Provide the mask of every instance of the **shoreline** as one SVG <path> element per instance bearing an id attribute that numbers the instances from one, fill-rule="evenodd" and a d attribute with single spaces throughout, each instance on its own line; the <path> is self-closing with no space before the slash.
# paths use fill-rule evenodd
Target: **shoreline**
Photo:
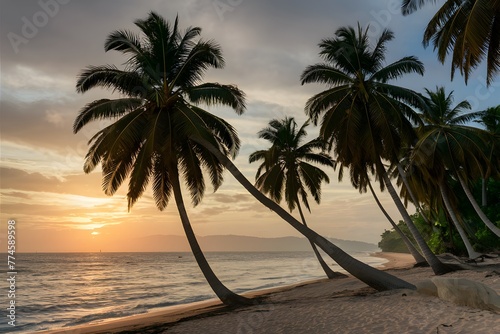
<path id="1" fill-rule="evenodd" d="M 107 333 L 117 333 L 125 331 L 133 332 L 145 327 L 166 326 L 200 316 L 220 312 L 228 309 L 216 298 L 200 301 L 185 304 L 181 304 L 167 307 L 144 313 L 119 318 L 109 319 L 105 319 L 98 322 L 91 323 L 64 328 L 60 328 L 37 331 L 36 334 L 62 334 L 67 333 L 90 334 L 106 332 Z M 411 254 L 403 253 L 379 252 L 369 253 L 370 256 L 384 259 L 388 261 L 376 267 L 377 268 L 383 270 L 410 268 L 414 262 L 413 258 Z M 327 278 L 320 278 L 303 281 L 291 284 L 263 289 L 249 291 L 242 294 L 247 297 L 256 298 L 261 298 L 274 294 L 281 293 L 301 287 L 329 281 Z M 350 275 L 342 280 L 357 280 Z M 361 286 L 365 284 L 360 282 Z"/>

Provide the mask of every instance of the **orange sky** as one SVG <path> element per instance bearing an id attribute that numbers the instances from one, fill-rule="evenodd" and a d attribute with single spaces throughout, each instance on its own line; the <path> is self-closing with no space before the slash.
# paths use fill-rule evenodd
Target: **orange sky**
<path id="1" fill-rule="evenodd" d="M 154 9 L 171 21 L 179 13 L 181 26 L 198 25 L 203 28 L 202 37 L 215 39 L 221 44 L 227 65 L 225 69 L 209 71 L 205 80 L 236 84 L 247 94 L 248 109 L 244 115 L 238 116 L 228 109 L 210 109 L 236 127 L 243 144 L 235 163 L 251 181 L 257 166 L 248 164 L 248 154 L 268 146 L 266 142 L 257 138 L 257 133 L 273 118 L 294 116 L 299 124 L 305 121 L 303 107 L 309 97 L 325 87 L 312 85 L 300 86 L 299 76 L 306 66 L 319 61 L 317 45 L 321 38 L 330 37 L 340 25 L 371 24 L 374 36 L 384 28 L 390 28 L 396 32 L 396 40 L 389 44 L 388 62 L 414 53 L 426 64 L 426 78 L 411 76 L 400 83 L 418 91 L 438 85 L 444 85 L 462 99 L 470 98 L 475 109 L 500 104 L 497 83 L 486 91 L 482 71 L 474 72 L 467 88 L 459 77 L 449 83 L 449 67 L 439 64 L 432 50 L 424 50 L 419 43 L 426 18 L 431 17 L 432 7 L 413 16 L 403 17 L 392 9 L 392 1 L 380 2 L 357 0 L 348 2 L 325 0 L 318 1 L 312 6 L 301 1 L 241 2 L 223 12 L 213 6 L 214 1 L 121 1 L 118 8 L 116 2 L 88 1 L 73 1 L 63 5 L 23 43 L 13 46 L 8 33 L 23 34 L 23 16 L 29 20 L 42 10 L 37 1 L 6 0 L 0 3 L 1 44 L 0 148 L 0 246 L 5 244 L 7 220 L 16 218 L 18 250 L 23 252 L 123 250 L 137 237 L 161 234 L 183 235 L 174 202 L 163 213 L 156 210 L 149 189 L 129 213 L 124 188 L 111 198 L 102 193 L 99 170 L 87 176 L 82 170 L 88 140 L 103 124 L 95 123 L 76 135 L 72 134 L 72 124 L 80 108 L 95 99 L 109 96 L 108 92 L 97 90 L 84 95 L 75 94 L 76 74 L 87 65 L 114 64 L 120 66 L 124 60 L 118 53 L 104 53 L 103 46 L 107 34 L 116 29 L 134 29 L 132 22 Z M 233 234 L 269 237 L 298 235 L 290 226 L 256 201 L 226 172 L 226 181 L 216 194 L 207 192 L 203 201 L 197 208 L 188 207 L 194 230 L 199 235 Z M 382 232 L 390 227 L 369 195 L 361 195 L 346 181 L 339 184 L 334 172 L 330 170 L 331 184 L 324 186 L 321 206 L 312 204 L 312 214 L 307 216 L 310 226 L 324 236 L 377 243 Z M 396 221 L 400 219 L 391 200 L 384 194 L 382 201 Z M 310 126 L 309 133 L 313 136 L 317 130 Z"/>

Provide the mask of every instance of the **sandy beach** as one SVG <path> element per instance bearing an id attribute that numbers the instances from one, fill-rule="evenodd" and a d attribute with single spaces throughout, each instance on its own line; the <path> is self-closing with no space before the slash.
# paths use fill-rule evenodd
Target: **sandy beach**
<path id="1" fill-rule="evenodd" d="M 221 305 L 218 299 L 178 306 L 125 318 L 64 329 L 39 332 L 47 334 L 62 333 L 82 334 L 87 333 L 227 333 L 390 333 L 500 333 L 500 312 L 459 305 L 437 297 L 409 290 L 399 290 L 378 292 L 353 277 L 329 280 L 325 279 L 299 283 L 295 285 L 251 292 L 245 295 L 259 297 L 256 305 L 230 309 Z M 434 276 L 430 268 L 412 268 L 413 260 L 410 254 L 386 253 L 377 253 L 372 256 L 385 258 L 387 262 L 381 268 L 413 284 L 428 280 Z M 476 264 L 473 270 L 463 270 L 450 273 L 440 277 L 463 278 L 485 284 L 500 295 L 500 259 L 495 258 Z"/>

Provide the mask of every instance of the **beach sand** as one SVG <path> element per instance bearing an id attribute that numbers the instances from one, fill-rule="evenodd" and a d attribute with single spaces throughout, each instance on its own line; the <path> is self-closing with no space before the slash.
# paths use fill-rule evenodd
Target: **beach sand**
<path id="1" fill-rule="evenodd" d="M 207 333 L 239 333 L 399 333 L 500 333 L 500 313 L 464 306 L 458 306 L 442 299 L 408 290 L 398 290 L 378 292 L 353 277 L 329 280 L 325 279 L 300 283 L 295 285 L 252 292 L 245 295 L 259 297 L 259 302 L 255 305 L 230 309 L 221 305 L 219 301 L 213 300 L 178 306 L 162 310 L 115 320 L 58 330 L 45 331 L 40 333 L 70 333 L 74 334 L 95 333 Z M 434 276 L 430 268 L 412 268 L 413 260 L 410 254 L 387 253 L 377 253 L 372 256 L 382 257 L 388 260 L 381 268 L 413 284 L 426 280 Z M 485 284 L 500 295 L 500 258 L 494 258 L 477 264 L 474 270 L 461 270 L 441 276 L 446 277 L 464 278 Z"/>

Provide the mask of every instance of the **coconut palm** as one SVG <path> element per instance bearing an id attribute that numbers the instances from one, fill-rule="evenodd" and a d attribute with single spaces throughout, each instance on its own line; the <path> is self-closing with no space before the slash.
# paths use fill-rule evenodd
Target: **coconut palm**
<path id="1" fill-rule="evenodd" d="M 220 281 L 210 267 L 195 237 L 184 204 L 181 187 L 181 178 L 189 192 L 194 205 L 200 204 L 205 190 L 204 171 L 209 178 L 215 190 L 222 184 L 223 165 L 202 145 L 191 139 L 200 138 L 219 148 L 222 155 L 233 156 L 237 153 L 240 144 L 235 130 L 224 120 L 211 114 L 197 106 L 201 103 L 231 106 L 239 115 L 245 110 L 244 93 L 234 86 L 200 82 L 205 72 L 208 68 L 223 68 L 224 62 L 219 45 L 212 41 L 199 40 L 201 28 L 191 27 L 181 34 L 177 17 L 173 25 L 152 11 L 146 19 L 135 20 L 135 24 L 141 31 L 140 35 L 130 31 L 120 30 L 111 33 L 105 43 L 105 51 L 116 50 L 128 57 L 125 68 L 121 69 L 111 65 L 89 66 L 79 74 L 76 86 L 77 92 L 84 93 L 96 87 L 107 88 L 120 93 L 121 97 L 114 99 L 99 99 L 88 104 L 81 110 L 74 123 L 75 134 L 91 121 L 101 119 L 110 119 L 112 123 L 96 133 L 89 142 L 90 147 L 85 160 L 84 171 L 89 174 L 100 163 L 102 167 L 104 193 L 112 196 L 125 180 L 129 178 L 127 195 L 129 211 L 151 183 L 154 200 L 159 211 L 165 209 L 173 196 L 175 200 L 182 224 L 196 261 L 209 284 L 220 300 L 226 304 L 248 303 L 249 299 L 233 293 Z"/>
<path id="2" fill-rule="evenodd" d="M 257 200 L 266 207 L 277 214 L 281 218 L 291 225 L 296 230 L 323 250 L 327 254 L 340 266 L 352 275 L 378 291 L 397 289 L 417 289 L 414 285 L 407 282 L 387 273 L 387 272 L 378 270 L 356 259 L 348 254 L 325 238 L 301 223 L 275 202 L 267 197 L 252 184 L 241 172 L 228 156 L 224 154 L 213 145 L 204 139 L 197 137 L 193 137 L 192 140 L 205 146 L 226 168 L 243 187 Z"/>
<path id="3" fill-rule="evenodd" d="M 485 206 L 487 205 L 486 193 L 486 187 L 487 181 L 492 174 L 500 175 L 500 168 L 497 166 L 500 166 L 500 105 L 488 108 L 481 112 L 480 118 L 474 121 L 484 125 L 487 131 L 491 134 L 489 146 L 489 155 L 490 163 L 486 172 L 482 179 L 482 205 Z"/>
<path id="4" fill-rule="evenodd" d="M 318 138 L 303 144 L 306 134 L 306 128 L 310 122 L 306 122 L 297 130 L 297 125 L 293 117 L 287 117 L 282 120 L 271 120 L 268 126 L 259 132 L 259 138 L 268 140 L 272 145 L 269 149 L 256 151 L 249 156 L 249 163 L 262 161 L 262 164 L 258 167 L 256 175 L 256 187 L 279 204 L 284 196 L 290 212 L 297 208 L 302 222 L 307 227 L 306 220 L 301 205 L 301 201 L 307 209 L 311 211 L 308 200 L 308 190 L 313 197 L 317 204 L 321 203 L 321 182 L 329 183 L 329 177 L 325 172 L 310 163 L 334 168 L 335 164 L 331 157 L 324 153 L 315 151 L 324 149 L 324 142 Z M 321 256 L 315 244 L 311 242 L 313 250 L 326 275 L 331 278 L 346 276 L 332 271 Z"/>
<path id="5" fill-rule="evenodd" d="M 486 139 L 488 135 L 485 131 L 465 124 L 481 116 L 484 112 L 476 112 L 464 113 L 472 107 L 467 101 L 461 101 L 453 108 L 453 91 L 446 95 L 444 87 L 437 87 L 435 91 L 426 90 L 428 97 L 426 106 L 420 114 L 424 125 L 418 130 L 420 135 L 414 150 L 414 156 L 418 155 L 423 167 L 428 170 L 428 164 L 433 164 L 432 170 L 442 170 L 435 181 L 439 184 L 444 203 L 466 246 L 471 257 L 476 255 L 467 239 L 465 232 L 461 229 L 460 225 L 453 212 L 453 207 L 448 198 L 448 192 L 445 186 L 445 179 L 448 172 L 459 181 L 469 200 L 481 219 L 491 231 L 500 236 L 500 230 L 486 217 L 473 197 L 468 185 L 469 180 L 476 180 L 483 176 L 491 163 L 488 154 Z M 432 159 L 423 157 L 432 157 Z"/>
<path id="6" fill-rule="evenodd" d="M 466 84 L 472 70 L 476 68 L 486 57 L 487 65 L 487 85 L 491 84 L 495 76 L 500 71 L 500 0 L 447 0 L 429 22 L 424 33 L 423 42 L 426 47 L 431 41 L 438 53 L 438 59 L 443 63 L 451 52 L 451 69 L 452 79 L 456 69 L 460 70 L 464 77 Z M 436 0 L 402 0 L 402 12 L 406 15 L 411 13 L 425 4 L 431 2 L 435 4 Z"/>
<path id="7" fill-rule="evenodd" d="M 321 118 L 320 135 L 329 143 L 341 168 L 349 168 L 352 185 L 364 192 L 368 183 L 368 174 L 374 174 L 382 187 L 386 187 L 421 250 L 423 255 L 436 274 L 442 274 L 450 271 L 432 252 L 418 231 L 397 194 L 382 161 L 397 162 L 402 146 L 408 146 L 416 138 L 412 123 L 420 120 L 411 106 L 423 104 L 422 96 L 412 90 L 387 83 L 392 79 L 396 79 L 410 73 L 424 74 L 424 66 L 416 57 L 410 56 L 384 66 L 386 43 L 394 38 L 392 31 L 385 30 L 378 39 L 373 47 L 369 46 L 368 29 L 363 31 L 359 25 L 357 31 L 351 27 L 337 29 L 334 38 L 324 40 L 319 44 L 321 56 L 326 62 L 308 66 L 301 76 L 302 83 L 320 83 L 328 85 L 328 89 L 315 95 L 308 100 L 305 111 L 316 125 Z"/>

